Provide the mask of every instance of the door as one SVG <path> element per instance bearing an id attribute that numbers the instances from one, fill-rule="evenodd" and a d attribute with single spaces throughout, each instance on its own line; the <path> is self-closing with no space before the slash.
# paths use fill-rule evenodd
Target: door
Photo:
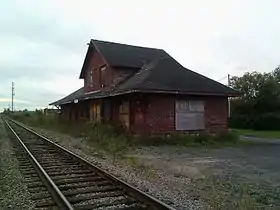
<path id="1" fill-rule="evenodd" d="M 176 103 L 176 116 L 175 114 L 176 122 L 175 120 L 176 126 L 176 130 L 182 131 L 184 130 L 186 131 L 203 130 L 205 129 L 204 112 L 204 102 L 200 100 L 177 100 Z"/>

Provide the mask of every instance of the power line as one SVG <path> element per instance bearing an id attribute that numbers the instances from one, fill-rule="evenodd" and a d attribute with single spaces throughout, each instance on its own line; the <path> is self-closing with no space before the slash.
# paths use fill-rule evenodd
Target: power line
<path id="1" fill-rule="evenodd" d="M 227 75 L 223 77 L 216 81 L 218 81 L 219 82 L 227 78 L 229 76 Z"/>

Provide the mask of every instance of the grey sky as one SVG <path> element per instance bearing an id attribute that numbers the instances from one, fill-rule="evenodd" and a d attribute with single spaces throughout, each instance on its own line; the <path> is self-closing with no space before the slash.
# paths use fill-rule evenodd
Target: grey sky
<path id="1" fill-rule="evenodd" d="M 229 0 L 225 1 L 219 0 L 171 0 L 152 1 L 148 0 L 135 1 L 121 0 L 102 0 L 74 1 L 69 0 L 21 1 L 12 0 L 1 2 L 0 24 L 0 110 L 10 104 L 11 84 L 13 80 L 16 84 L 16 109 L 43 107 L 82 86 L 82 82 L 78 78 L 87 47 L 86 43 L 92 38 L 151 47 L 163 48 L 185 66 L 216 80 L 223 78 L 229 73 L 233 75 L 240 75 L 246 71 L 272 71 L 280 62 L 280 17 L 278 1 L 262 0 Z M 219 81 L 226 84 L 226 78 Z"/>

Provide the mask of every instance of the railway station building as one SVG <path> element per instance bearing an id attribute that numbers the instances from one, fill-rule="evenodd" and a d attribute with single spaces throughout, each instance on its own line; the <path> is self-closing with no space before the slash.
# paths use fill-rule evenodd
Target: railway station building
<path id="1" fill-rule="evenodd" d="M 79 78 L 84 80 L 83 87 L 63 98 L 50 104 L 60 108 L 60 118 L 71 121 L 109 121 L 121 123 L 129 132 L 139 134 L 168 133 L 178 131 L 200 131 L 205 130 L 211 132 L 218 132 L 228 129 L 228 97 L 233 97 L 238 96 L 238 92 L 224 85 L 184 67 L 166 52 L 161 49 L 149 48 L 96 40 L 90 40 Z"/>

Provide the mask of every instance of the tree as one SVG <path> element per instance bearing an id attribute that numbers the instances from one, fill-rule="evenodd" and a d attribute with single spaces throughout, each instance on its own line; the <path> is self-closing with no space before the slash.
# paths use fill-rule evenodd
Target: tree
<path id="1" fill-rule="evenodd" d="M 280 129 L 280 67 L 277 67 L 273 72 L 269 73 L 257 73 L 259 72 L 246 73 L 241 77 L 233 77 L 231 80 L 231 84 L 234 89 L 238 90 L 244 94 L 232 102 L 232 113 L 230 121 L 232 125 L 236 127 L 258 129 Z"/>

